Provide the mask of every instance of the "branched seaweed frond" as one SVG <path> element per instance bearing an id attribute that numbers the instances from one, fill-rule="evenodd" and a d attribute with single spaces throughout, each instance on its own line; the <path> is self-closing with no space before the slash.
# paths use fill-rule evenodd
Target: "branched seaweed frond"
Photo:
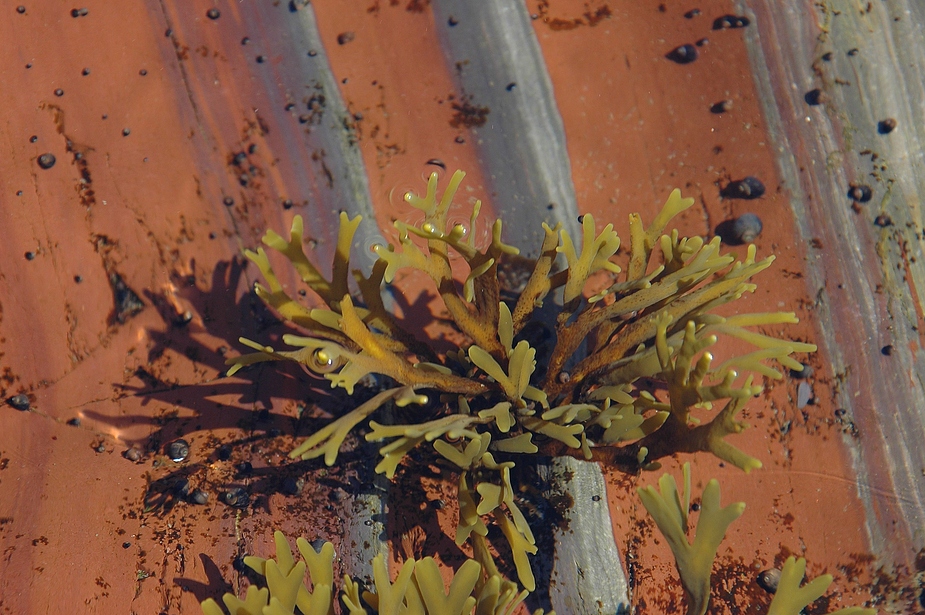
<path id="1" fill-rule="evenodd" d="M 793 313 L 756 313 L 721 317 L 711 312 L 755 290 L 753 278 L 773 263 L 773 256 L 757 260 L 755 246 L 747 246 L 743 257 L 723 253 L 719 238 L 683 237 L 667 225 L 694 202 L 675 189 L 647 228 L 638 214 L 631 215 L 628 257 L 619 264 L 620 240 L 610 224 L 599 229 L 592 215 L 582 216 L 580 240 L 558 226 L 545 225 L 539 256 L 530 261 L 501 240 L 501 221 L 494 221 L 487 246 L 474 241 L 481 203 L 474 205 L 468 226 L 450 223 L 448 213 L 464 174 L 457 171 L 439 196 L 436 175 L 430 176 L 424 196 L 405 194 L 405 201 L 425 214 L 419 225 L 396 221 L 397 244 L 373 246 L 379 259 L 368 276 L 353 271 L 359 296 L 349 294 L 349 247 L 360 219 L 343 216 L 330 280 L 322 275 L 302 250 L 302 220 L 296 216 L 287 239 L 268 230 L 263 242 L 291 262 L 310 291 L 314 307 L 299 303 L 284 291 L 263 248 L 246 254 L 262 272 L 266 285 L 257 284 L 254 291 L 301 334 L 284 334 L 281 340 L 293 350 L 281 350 L 243 338 L 242 343 L 256 352 L 231 359 L 229 373 L 262 361 L 293 361 L 350 393 L 376 375 L 390 386 L 312 435 L 292 453 L 305 459 L 323 456 L 326 464 L 334 463 L 348 433 L 383 406 L 411 404 L 393 424 L 371 421 L 367 440 L 383 440 L 377 471 L 391 477 L 412 449 L 425 444 L 458 468 L 460 509 L 457 542 L 483 542 L 493 522 L 507 539 L 521 585 L 532 589 L 534 581 L 527 557 L 537 549 L 525 517 L 515 504 L 509 472 L 518 455 L 536 453 L 615 461 L 631 469 L 654 466 L 658 459 L 679 452 L 708 452 L 746 471 L 761 467 L 761 462 L 726 441 L 748 426 L 737 417 L 749 399 L 762 390 L 755 378 L 779 379 L 782 372 L 766 363 L 770 359 L 789 369 L 801 367 L 791 354 L 815 351 L 815 345 L 781 339 L 754 329 L 797 322 Z M 429 278 L 454 324 L 468 341 L 445 355 L 416 340 L 404 323 L 385 310 L 381 289 L 403 269 L 419 270 Z M 533 268 L 522 289 L 503 288 L 499 268 L 510 260 Z M 711 349 L 731 337 L 755 348 L 714 365 Z M 450 264 L 453 254 L 469 268 L 457 279 Z M 538 308 L 551 301 L 559 303 L 552 318 Z"/>
<path id="2" fill-rule="evenodd" d="M 700 514 L 694 539 L 691 543 L 687 538 L 691 483 L 689 462 L 683 465 L 684 489 L 680 492 L 673 476 L 665 473 L 659 480 L 659 490 L 649 486 L 638 490 L 642 502 L 668 543 L 675 557 L 676 563 L 687 598 L 687 615 L 705 615 L 709 601 L 711 569 L 719 546 L 729 525 L 744 512 L 745 504 L 740 501 L 720 508 L 720 490 L 718 482 L 714 479 L 709 480 L 702 494 Z"/>
<path id="3" fill-rule="evenodd" d="M 386 559 L 380 554 L 372 560 L 374 592 L 360 592 L 360 585 L 348 576 L 344 577 L 341 599 L 349 615 L 467 615 L 512 615 L 525 598 L 526 592 L 518 593 L 516 585 L 503 579 L 490 559 L 487 568 L 475 559 L 467 559 L 456 572 L 447 590 L 436 561 L 431 557 L 405 560 L 394 582 L 390 578 Z M 244 563 L 266 580 L 266 587 L 249 586 L 244 601 L 228 592 L 221 599 L 231 615 L 292 615 L 296 612 L 306 615 L 333 615 L 335 598 L 333 564 L 335 552 L 332 543 L 324 542 L 318 552 L 302 537 L 296 541 L 302 560 L 296 561 L 285 535 L 278 531 L 274 533 L 276 559 L 245 556 Z M 201 603 L 204 615 L 226 615 L 214 599 L 209 598 Z M 311 583 L 311 589 L 304 583 L 307 569 Z M 545 615 L 541 609 L 532 615 Z"/>

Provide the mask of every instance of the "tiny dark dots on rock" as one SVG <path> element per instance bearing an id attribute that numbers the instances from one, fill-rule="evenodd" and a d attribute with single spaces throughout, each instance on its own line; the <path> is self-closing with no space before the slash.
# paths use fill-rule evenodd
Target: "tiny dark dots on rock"
<path id="1" fill-rule="evenodd" d="M 465 141 L 464 137 L 460 136 L 456 136 L 458 137 L 455 137 L 454 142 L 458 144 L 462 144 L 466 142 Z"/>
<path id="2" fill-rule="evenodd" d="M 204 491 L 200 489 L 196 489 L 190 494 L 189 499 L 193 504 L 204 505 L 208 503 L 209 495 Z"/>
<path id="3" fill-rule="evenodd" d="M 892 118 L 886 118 L 886 119 L 879 121 L 877 125 L 877 129 L 878 133 L 883 135 L 888 134 L 892 132 L 896 129 L 897 125 L 897 121 Z"/>
<path id="4" fill-rule="evenodd" d="M 700 510 L 701 506 L 699 502 L 693 502 L 691 505 L 691 510 L 695 512 L 697 512 Z"/>
<path id="5" fill-rule="evenodd" d="M 206 12 L 206 16 L 212 20 L 218 20 L 221 14 L 220 11 L 216 8 L 211 8 Z"/>
<path id="6" fill-rule="evenodd" d="M 711 113 L 718 114 L 722 114 L 731 111 L 734 105 L 733 101 L 730 99 L 726 99 L 713 104 L 710 109 Z"/>
<path id="7" fill-rule="evenodd" d="M 250 41 L 249 37 L 246 37 L 246 36 L 241 39 L 241 45 L 248 45 Z"/>
<path id="8" fill-rule="evenodd" d="M 74 279 L 75 283 L 82 283 L 83 279 L 81 275 L 75 275 L 73 279 Z"/>
<path id="9" fill-rule="evenodd" d="M 317 55 L 317 51 L 315 50 L 309 50 L 307 53 L 308 57 L 316 57 Z"/>
<path id="10" fill-rule="evenodd" d="M 820 88 L 815 88 L 805 93 L 804 99 L 807 104 L 811 106 L 817 106 L 826 102 L 827 98 L 825 94 Z"/>
<path id="11" fill-rule="evenodd" d="M 346 31 L 341 33 L 337 37 L 337 41 L 339 45 L 344 45 L 354 40 L 355 38 L 355 33 L 352 31 Z"/>
<path id="12" fill-rule="evenodd" d="M 814 370 L 812 366 L 806 364 L 802 364 L 802 368 L 800 370 L 790 369 L 790 376 L 795 379 L 807 379 L 813 376 Z"/>
<path id="13" fill-rule="evenodd" d="M 44 153 L 39 156 L 37 160 L 38 165 L 43 169 L 49 169 L 53 167 L 56 162 L 56 158 L 53 154 L 49 153 Z"/>
<path id="14" fill-rule="evenodd" d="M 228 196 L 223 199 L 223 203 L 226 207 L 230 207 L 234 205 L 234 200 L 232 197 Z"/>
<path id="15" fill-rule="evenodd" d="M 26 11 L 26 7 L 22 5 L 18 5 L 16 9 L 17 13 L 22 14 L 24 14 Z"/>
<path id="16" fill-rule="evenodd" d="M 21 411 L 25 411 L 29 410 L 31 406 L 30 401 L 28 396 L 24 394 L 19 394 L 9 397 L 8 402 L 13 408 Z"/>
<path id="17" fill-rule="evenodd" d="M 79 417 L 73 417 L 67 421 L 67 425 L 75 427 L 80 427 L 81 425 L 81 418 Z"/>
<path id="18" fill-rule="evenodd" d="M 257 151 L 258 147 L 257 144 L 253 143 L 248 146 L 248 152 L 249 154 L 253 154 Z"/>
<path id="19" fill-rule="evenodd" d="M 186 440 L 178 439 L 171 442 L 166 446 L 165 451 L 166 455 L 173 461 L 177 463 L 184 461 L 188 458 L 190 451 L 189 444 Z"/>
<path id="20" fill-rule="evenodd" d="M 709 39 L 705 37 L 704 38 L 698 39 L 695 43 L 696 47 L 701 47 L 705 46 L 709 44 Z"/>
<path id="21" fill-rule="evenodd" d="M 125 136 L 129 136 L 131 132 L 129 128 L 124 128 L 122 131 L 122 135 Z"/>
<path id="22" fill-rule="evenodd" d="M 822 60 L 828 62 L 832 60 L 834 56 L 833 52 L 825 52 L 821 57 Z"/>
<path id="23" fill-rule="evenodd" d="M 266 61 L 266 57 L 263 55 L 258 55 L 256 58 L 256 62 L 259 64 L 265 63 Z"/>
<path id="24" fill-rule="evenodd" d="M 689 44 L 685 44 L 677 47 L 670 51 L 665 57 L 670 60 L 678 64 L 687 64 L 693 62 L 698 59 L 699 53 L 694 45 Z"/>
<path id="25" fill-rule="evenodd" d="M 684 17 L 688 19 L 692 19 L 700 15 L 701 13 L 700 9 L 698 8 L 694 8 L 684 13 Z"/>
<path id="26" fill-rule="evenodd" d="M 122 545 L 123 549 L 127 549 L 131 547 L 133 543 L 129 542 L 123 542 Z"/>
<path id="27" fill-rule="evenodd" d="M 293 103 L 288 103 L 284 106 L 284 110 L 288 112 L 295 108 L 295 104 Z"/>
<path id="28" fill-rule="evenodd" d="M 311 120 L 311 116 L 310 116 L 306 114 L 301 114 L 298 118 L 298 122 L 303 124 L 307 123 Z"/>
<path id="29" fill-rule="evenodd" d="M 33 251 L 26 251 L 24 255 L 26 259 L 27 260 L 31 261 L 35 259 L 37 254 Z"/>
<path id="30" fill-rule="evenodd" d="M 75 8 L 70 11 L 71 16 L 74 18 L 85 16 L 89 13 L 87 8 Z"/>
<path id="31" fill-rule="evenodd" d="M 18 190 L 16 193 L 16 196 L 21 196 L 23 195 L 23 191 L 22 190 Z"/>
<path id="32" fill-rule="evenodd" d="M 762 571 L 756 576 L 756 581 L 759 586 L 767 592 L 772 594 L 776 593 L 779 583 L 781 575 L 781 571 L 775 568 Z"/>
<path id="33" fill-rule="evenodd" d="M 881 348 L 881 354 L 885 356 L 890 356 L 893 354 L 894 350 L 894 346 L 892 345 L 886 345 Z"/>
<path id="34" fill-rule="evenodd" d="M 847 194 L 848 197 L 854 201 L 860 203 L 865 203 L 870 201 L 872 197 L 872 191 L 869 185 L 863 184 L 851 184 L 850 188 Z"/>
<path id="35" fill-rule="evenodd" d="M 81 72 L 82 76 L 86 76 L 90 75 L 91 72 L 90 68 L 83 68 Z"/>
<path id="36" fill-rule="evenodd" d="M 721 30 L 741 28 L 747 27 L 750 23 L 749 19 L 745 17 L 732 15 L 725 15 L 715 19 L 713 23 L 713 30 Z"/>
<path id="37" fill-rule="evenodd" d="M 60 97 L 64 95 L 64 90 L 60 88 L 58 88 L 54 90 L 54 95 L 58 97 Z"/>
<path id="38" fill-rule="evenodd" d="M 447 21 L 448 26 L 450 27 L 454 27 L 459 24 L 459 23 L 458 19 L 453 16 L 450 16 Z"/>
<path id="39" fill-rule="evenodd" d="M 216 238 L 216 234 L 214 232 L 210 232 L 208 235 L 208 237 L 210 240 L 214 240 Z"/>
<path id="40" fill-rule="evenodd" d="M 593 502 L 598 502 L 602 499 L 600 495 L 593 495 L 591 499 L 592 499 Z"/>
<path id="41" fill-rule="evenodd" d="M 108 118 L 108 114 L 103 114 L 101 117 L 102 120 L 107 120 Z"/>
<path id="42" fill-rule="evenodd" d="M 290 199 L 284 199 L 282 203 L 283 208 L 287 210 L 292 208 L 293 206 L 293 201 Z"/>
<path id="43" fill-rule="evenodd" d="M 145 76 L 149 73 L 148 72 L 146 69 L 142 69 L 139 71 L 139 75 L 141 76 Z"/>
<path id="44" fill-rule="evenodd" d="M 516 87 L 516 82 L 511 82 L 505 87 L 506 91 L 510 92 L 514 90 Z"/>
<path id="45" fill-rule="evenodd" d="M 26 69 L 31 69 L 33 65 L 31 62 L 29 64 L 28 62 L 25 66 Z"/>
<path id="46" fill-rule="evenodd" d="M 848 56 L 853 57 L 859 54 L 859 49 L 857 48 L 851 48 L 847 53 Z"/>
<path id="47" fill-rule="evenodd" d="M 748 176 L 740 180 L 730 182 L 722 191 L 722 196 L 728 198 L 755 199 L 761 197 L 765 192 L 765 186 L 760 180 L 752 176 Z"/>
<path id="48" fill-rule="evenodd" d="M 170 37 L 174 34 L 173 33 L 172 29 L 168 28 L 167 30 L 166 28 L 164 35 L 169 38 Z"/>
<path id="49" fill-rule="evenodd" d="M 38 137 L 36 135 L 32 135 L 29 140 L 30 143 L 34 143 L 38 141 Z"/>

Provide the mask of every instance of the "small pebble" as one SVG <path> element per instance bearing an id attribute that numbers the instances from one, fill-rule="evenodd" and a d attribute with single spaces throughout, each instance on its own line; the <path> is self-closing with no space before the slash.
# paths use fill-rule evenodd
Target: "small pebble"
<path id="1" fill-rule="evenodd" d="M 239 487 L 234 487 L 225 492 L 222 497 L 223 501 L 229 506 L 237 508 L 246 508 L 250 502 L 250 498 L 246 491 Z"/>
<path id="2" fill-rule="evenodd" d="M 301 478 L 288 477 L 284 479 L 282 486 L 282 491 L 287 494 L 295 496 L 301 494 L 305 484 L 305 480 Z"/>
<path id="3" fill-rule="evenodd" d="M 893 224 L 892 220 L 889 216 L 880 214 L 874 219 L 874 224 L 879 227 L 884 228 L 890 226 Z"/>
<path id="4" fill-rule="evenodd" d="M 781 571 L 777 568 L 765 570 L 759 573 L 756 579 L 759 586 L 767 592 L 772 594 L 776 593 L 779 583 L 781 575 Z"/>
<path id="5" fill-rule="evenodd" d="M 25 411 L 29 410 L 31 406 L 30 401 L 28 396 L 24 394 L 19 394 L 13 396 L 8 399 L 8 403 L 14 408 L 21 411 Z"/>
<path id="6" fill-rule="evenodd" d="M 890 133 L 894 131 L 897 126 L 897 121 L 892 118 L 888 118 L 878 122 L 877 129 L 879 134 L 885 135 Z"/>
<path id="7" fill-rule="evenodd" d="M 53 154 L 49 153 L 44 153 L 37 158 L 37 162 L 41 169 L 47 169 L 45 170 L 52 168 L 56 162 L 56 158 Z"/>
<path id="8" fill-rule="evenodd" d="M 664 56 L 674 62 L 680 64 L 687 64 L 693 62 L 698 59 L 699 53 L 694 45 L 686 44 L 677 47 Z"/>
<path id="9" fill-rule="evenodd" d="M 204 505 L 208 502 L 209 496 L 206 492 L 200 489 L 196 489 L 190 494 L 189 499 L 192 503 L 200 505 Z"/>
<path id="10" fill-rule="evenodd" d="M 869 185 L 863 184 L 852 184 L 848 192 L 848 197 L 859 203 L 865 203 L 871 200 L 872 196 L 872 191 Z"/>
<path id="11" fill-rule="evenodd" d="M 826 102 L 827 98 L 824 92 L 820 88 L 816 88 L 809 91 L 804 95 L 804 99 L 807 104 L 811 106 L 817 106 L 822 104 Z"/>
<path id="12" fill-rule="evenodd" d="M 743 179 L 729 183 L 724 191 L 724 196 L 731 198 L 754 199 L 761 197 L 765 192 L 765 186 L 760 180 L 752 176 L 748 176 Z"/>
<path id="13" fill-rule="evenodd" d="M 812 389 L 809 384 L 805 382 L 801 382 L 797 389 L 797 408 L 801 409 L 809 405 L 813 397 Z"/>

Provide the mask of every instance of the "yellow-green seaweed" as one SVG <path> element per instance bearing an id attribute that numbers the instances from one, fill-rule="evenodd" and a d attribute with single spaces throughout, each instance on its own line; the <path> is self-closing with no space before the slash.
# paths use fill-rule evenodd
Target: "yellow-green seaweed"
<path id="1" fill-rule="evenodd" d="M 458 540 L 485 540 L 483 515 L 491 515 L 509 543 L 524 587 L 534 583 L 526 555 L 536 550 L 528 524 L 513 501 L 509 470 L 517 454 L 565 454 L 620 463 L 629 470 L 656 466 L 658 459 L 679 452 L 708 452 L 748 472 L 762 466 L 759 460 L 731 445 L 726 438 L 748 427 L 736 417 L 748 400 L 763 390 L 753 377 L 779 379 L 782 373 L 762 362 L 771 358 L 789 369 L 800 365 L 790 354 L 815 350 L 815 345 L 779 339 L 749 328 L 798 322 L 793 313 L 759 313 L 721 317 L 710 312 L 756 289 L 750 279 L 771 265 L 774 256 L 757 261 L 755 246 L 746 247 L 744 258 L 722 253 L 719 238 L 684 237 L 666 229 L 672 218 L 694 203 L 675 189 L 647 228 L 639 214 L 630 215 L 629 259 L 618 265 L 620 240 L 610 224 L 599 230 L 592 215 L 582 216 L 580 242 L 559 226 L 544 225 L 544 238 L 528 281 L 514 301 L 503 301 L 499 265 L 519 251 L 502 241 L 500 219 L 491 224 L 491 238 L 484 247 L 475 242 L 480 203 L 474 205 L 468 228 L 449 222 L 449 210 L 464 174 L 458 170 L 438 197 L 436 173 L 429 178 L 424 196 L 405 194 L 405 201 L 425 214 L 420 224 L 396 222 L 397 244 L 374 246 L 378 261 L 368 275 L 350 269 L 349 250 L 360 219 L 343 215 L 330 279 L 326 278 L 301 249 L 303 221 L 296 215 L 287 239 L 269 230 L 262 241 L 291 262 L 322 308 L 308 309 L 284 291 L 263 248 L 246 252 L 267 281 L 254 291 L 303 335 L 283 335 L 283 342 L 297 349 L 282 351 L 242 338 L 242 343 L 257 352 L 230 359 L 229 374 L 260 361 L 294 360 L 351 394 L 370 373 L 384 378 L 387 388 L 306 439 L 291 455 L 305 459 L 320 457 L 333 465 L 348 433 L 384 405 L 408 405 L 403 414 L 415 419 L 399 426 L 374 422 L 366 439 L 384 439 L 377 471 L 392 477 L 410 449 L 428 443 L 461 471 Z M 456 328 L 469 340 L 462 347 L 442 355 L 418 340 L 383 306 L 382 291 L 403 268 L 420 271 L 430 279 Z M 552 349 L 542 359 L 528 330 L 551 295 L 556 301 Z M 710 348 L 728 336 L 755 346 L 755 350 L 713 366 Z M 455 279 L 449 262 L 452 251 L 469 267 L 464 279 Z M 351 296 L 348 281 L 352 273 L 360 296 Z M 606 281 L 591 289 L 590 277 Z"/>

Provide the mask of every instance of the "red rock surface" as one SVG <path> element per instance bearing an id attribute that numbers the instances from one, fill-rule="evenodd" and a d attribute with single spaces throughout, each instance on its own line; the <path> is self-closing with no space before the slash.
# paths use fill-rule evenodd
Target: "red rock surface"
<path id="1" fill-rule="evenodd" d="M 267 553 L 270 529 L 335 540 L 344 533 L 343 487 L 356 477 L 356 459 L 330 470 L 286 465 L 295 423 L 305 432 L 333 407 L 297 369 L 267 369 L 246 378 L 222 379 L 222 348 L 237 354 L 239 334 L 260 339 L 270 315 L 245 292 L 257 275 L 240 260 L 240 249 L 257 245 L 265 227 L 283 230 L 296 212 L 306 215 L 321 258 L 330 253 L 336 182 L 325 182 L 325 156 L 287 102 L 303 104 L 313 85 L 301 82 L 294 54 L 307 54 L 283 25 L 295 14 L 286 3 L 218 3 L 219 19 L 208 19 L 209 2 L 110 3 L 87 0 L 88 15 L 72 17 L 70 4 L 30 2 L 22 15 L 8 4 L 0 26 L 0 99 L 6 120 L 0 128 L 0 208 L 3 218 L 0 252 L 0 369 L 3 397 L 28 394 L 31 411 L 2 407 L 0 438 L 0 612 L 17 614 L 78 612 L 197 613 L 197 601 L 243 584 L 231 563 L 239 553 Z M 650 218 L 675 186 L 698 202 L 678 223 L 683 232 L 710 235 L 719 222 L 754 209 L 764 221 L 758 252 L 779 257 L 740 309 L 796 311 L 803 322 L 781 332 L 799 339 L 816 340 L 812 293 L 800 273 L 813 248 L 800 244 L 755 90 L 741 30 L 712 31 L 712 19 L 734 10 L 731 2 L 709 1 L 692 20 L 671 3 L 528 3 L 564 123 L 579 209 L 614 223 L 625 239 L 627 213 L 638 210 Z M 754 574 L 792 553 L 809 559 L 809 574 L 833 573 L 832 608 L 868 601 L 871 565 L 850 457 L 851 427 L 834 414 L 833 391 L 839 385 L 822 352 L 812 356 L 814 404 L 796 410 L 796 380 L 773 383 L 746 411 L 753 428 L 735 444 L 762 460 L 765 468 L 747 476 L 703 456 L 693 457 L 696 492 L 711 476 L 721 479 L 724 502 L 743 500 L 749 507 L 719 551 L 715 612 L 737 612 L 768 600 L 754 584 Z M 404 215 L 398 194 L 421 187 L 429 158 L 469 172 L 465 188 L 492 208 L 475 139 L 453 119 L 453 71 L 444 64 L 427 3 L 313 3 L 325 51 L 352 115 L 378 224 L 386 235 L 392 217 Z M 634 488 L 656 482 L 658 473 L 631 476 L 606 468 L 615 539 L 630 561 L 636 613 L 674 613 L 681 598 L 670 553 L 639 504 Z M 769 192 L 757 202 L 721 199 L 720 188 L 748 174 L 762 178 Z M 449 546 L 432 528 L 455 524 L 452 505 L 423 514 L 429 551 Z M 245 513 L 216 501 L 221 491 L 238 482 L 263 496 Z M 174 501 L 171 489 L 181 477 L 211 493 L 204 507 Z M 705 38 L 698 61 L 681 66 L 664 58 L 671 48 Z M 180 465 L 165 459 L 160 446 L 181 435 L 191 443 L 191 458 Z M 143 308 L 117 310 L 113 288 L 116 274 L 138 296 Z M 308 482 L 301 498 L 279 494 L 280 477 L 303 472 Z M 412 524 L 395 523 L 396 503 L 390 537 L 398 544 Z M 234 444 L 230 460 L 221 460 L 213 451 L 222 443 Z M 122 456 L 133 445 L 146 451 L 137 464 Z M 425 498 L 445 499 L 440 484 L 428 486 Z M 243 477 L 234 465 L 251 460 L 255 471 Z M 49 152 L 57 161 L 42 170 L 36 159 Z M 722 99 L 734 102 L 726 113 L 710 113 Z"/>

